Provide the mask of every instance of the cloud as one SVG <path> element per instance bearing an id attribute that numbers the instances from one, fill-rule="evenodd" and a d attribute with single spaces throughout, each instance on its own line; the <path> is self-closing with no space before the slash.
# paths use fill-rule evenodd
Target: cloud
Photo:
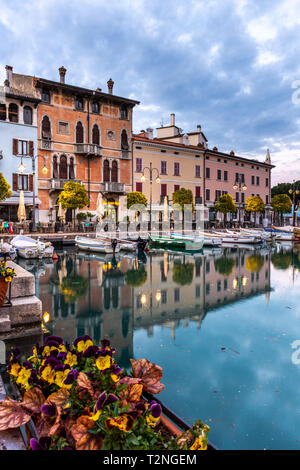
<path id="1" fill-rule="evenodd" d="M 114 93 L 141 101 L 141 105 L 135 108 L 133 129 L 138 130 L 149 126 L 158 127 L 162 119 L 167 122 L 171 112 L 175 112 L 177 124 L 186 131 L 191 131 L 200 123 L 211 148 L 216 145 L 221 151 L 233 150 L 246 156 L 255 154 L 259 160 L 264 160 L 268 139 L 281 145 L 280 152 L 274 147 L 278 175 L 291 179 L 288 169 L 300 147 L 292 143 L 298 142 L 300 106 L 292 102 L 292 83 L 300 79 L 298 52 L 300 47 L 299 18 L 300 0 L 265 0 L 261 3 L 242 0 L 206 0 L 166 1 L 126 0 L 115 1 L 99 0 L 73 1 L 71 6 L 66 0 L 35 0 L 8 2 L 0 0 L 1 15 L 0 20 L 2 39 L 0 47 L 2 64 L 13 64 L 15 72 L 36 75 L 58 80 L 58 68 L 63 64 L 67 69 L 66 82 L 106 91 L 106 82 L 111 76 L 115 82 Z"/>

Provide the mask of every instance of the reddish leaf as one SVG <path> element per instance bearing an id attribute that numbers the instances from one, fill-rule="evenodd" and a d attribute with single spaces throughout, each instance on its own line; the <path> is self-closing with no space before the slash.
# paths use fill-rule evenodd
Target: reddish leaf
<path id="1" fill-rule="evenodd" d="M 51 394 L 47 399 L 45 403 L 46 404 L 54 404 L 59 408 L 63 409 L 68 402 L 69 398 L 69 394 L 68 390 L 64 389 L 60 389 L 60 390 L 56 392 Z"/>
<path id="2" fill-rule="evenodd" d="M 58 406 L 57 411 L 58 411 L 55 422 L 49 431 L 49 436 L 53 437 L 55 434 L 55 436 L 59 436 L 61 432 L 64 428 L 63 424 L 61 420 L 61 408 L 59 407 Z"/>
<path id="3" fill-rule="evenodd" d="M 124 376 L 118 383 L 118 385 L 121 384 L 130 384 L 128 385 L 134 384 L 138 384 L 142 381 L 141 380 L 140 378 L 133 378 L 128 376 Z"/>
<path id="4" fill-rule="evenodd" d="M 93 397 L 94 393 L 94 390 L 92 385 L 91 382 L 86 374 L 82 372 L 80 372 L 77 379 L 77 383 L 80 388 L 87 390 L 92 397 Z"/>
<path id="5" fill-rule="evenodd" d="M 39 436 L 42 437 L 48 436 L 51 428 L 51 424 L 41 416 L 36 419 L 35 418 L 35 423 L 37 431 Z"/>
<path id="6" fill-rule="evenodd" d="M 31 415 L 27 413 L 22 407 L 21 403 L 15 401 L 9 398 L 5 398 L 4 400 L 0 402 L 0 431 L 3 431 L 7 429 L 14 428 L 18 428 L 27 423 L 31 419 Z"/>
<path id="7" fill-rule="evenodd" d="M 129 385 L 127 389 L 125 389 L 122 393 L 122 398 L 126 400 L 128 401 L 126 402 L 138 402 L 140 399 L 143 389 L 143 385 L 141 384 L 131 384 L 133 385 Z"/>
<path id="8" fill-rule="evenodd" d="M 92 434 L 88 431 L 95 426 L 94 422 L 87 416 L 82 416 L 76 420 L 76 424 L 71 427 L 71 433 L 76 443 L 76 450 L 99 450 L 102 446 L 103 442 L 101 436 L 96 434 Z"/>
<path id="9" fill-rule="evenodd" d="M 26 409 L 26 410 L 30 410 L 33 413 L 40 413 L 41 411 L 41 407 L 44 403 L 45 402 L 45 398 L 42 392 L 38 387 L 32 389 L 25 392 L 24 396 L 23 403 L 22 403 Z"/>
<path id="10" fill-rule="evenodd" d="M 135 360 L 131 359 L 132 370 L 135 377 L 141 378 L 141 382 L 144 386 L 145 390 L 153 394 L 160 393 L 165 387 L 160 381 L 162 377 L 162 368 L 154 363 L 150 363 L 147 359 L 143 359 Z"/>

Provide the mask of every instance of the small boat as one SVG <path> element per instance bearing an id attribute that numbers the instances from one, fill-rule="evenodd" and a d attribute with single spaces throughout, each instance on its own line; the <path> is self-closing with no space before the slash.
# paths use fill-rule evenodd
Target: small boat
<path id="1" fill-rule="evenodd" d="M 34 239 L 23 235 L 18 235 L 11 240 L 11 245 L 15 248 L 18 255 L 19 256 L 26 259 L 39 259 L 52 257 L 54 252 L 54 246 L 49 242 L 43 242 L 38 239 Z"/>
<path id="2" fill-rule="evenodd" d="M 149 237 L 151 246 L 155 247 L 175 249 L 179 249 L 183 251 L 192 252 L 201 251 L 203 247 L 203 238 L 196 241 L 193 239 L 186 238 L 179 235 L 178 236 L 174 236 L 170 234 L 170 236 L 160 236 L 151 234 Z"/>
<path id="3" fill-rule="evenodd" d="M 11 245 L 10 243 L 2 241 L 4 240 L 2 239 L 0 243 L 0 252 L 4 259 L 9 259 L 13 260 L 17 257 L 17 253 L 16 248 Z"/>
<path id="4" fill-rule="evenodd" d="M 148 246 L 148 240 L 144 240 L 139 237 L 138 239 L 122 239 L 116 238 L 117 241 L 119 245 L 121 251 L 126 251 L 138 253 L 144 252 Z M 102 235 L 97 234 L 96 240 L 101 240 L 108 243 L 112 242 L 113 238 L 112 238 L 108 236 Z"/>
<path id="5" fill-rule="evenodd" d="M 191 234 L 191 235 L 184 234 L 180 234 L 172 233 L 172 231 L 170 235 L 174 238 L 179 239 L 184 238 L 182 239 L 190 240 L 201 243 L 203 240 L 203 246 L 206 247 L 216 247 L 221 246 L 221 239 L 213 238 L 212 237 L 208 237 L 204 234 L 195 235 Z"/>
<path id="6" fill-rule="evenodd" d="M 250 236 L 244 236 L 237 232 L 231 232 L 231 234 L 227 232 L 222 233 L 218 232 L 214 232 L 214 233 L 219 235 L 222 239 L 222 244 L 227 244 L 227 243 L 236 245 L 243 244 L 260 244 L 262 241 L 261 237 L 248 235 Z"/>
<path id="7" fill-rule="evenodd" d="M 75 245 L 81 250 L 94 252 L 109 253 L 118 253 L 120 250 L 120 246 L 118 246 L 118 241 L 115 239 L 108 241 L 104 241 L 100 239 L 96 238 L 92 238 L 76 236 L 75 239 Z"/>

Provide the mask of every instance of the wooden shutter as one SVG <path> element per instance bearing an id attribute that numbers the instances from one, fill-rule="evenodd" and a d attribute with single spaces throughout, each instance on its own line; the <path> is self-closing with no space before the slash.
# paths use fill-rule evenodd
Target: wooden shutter
<path id="1" fill-rule="evenodd" d="M 16 191 L 18 190 L 18 174 L 13 174 L 13 190 Z"/>
<path id="2" fill-rule="evenodd" d="M 136 182 L 136 191 L 143 193 L 142 192 L 142 183 L 140 182 Z"/>
<path id="3" fill-rule="evenodd" d="M 13 155 L 18 155 L 18 139 L 13 139 Z"/>
<path id="4" fill-rule="evenodd" d="M 32 156 L 33 156 L 34 150 L 34 145 L 33 141 L 29 141 L 29 155 Z"/>
<path id="5" fill-rule="evenodd" d="M 33 174 L 29 175 L 29 191 L 31 191 L 32 193 L 33 189 L 33 175 L 31 175 Z"/>

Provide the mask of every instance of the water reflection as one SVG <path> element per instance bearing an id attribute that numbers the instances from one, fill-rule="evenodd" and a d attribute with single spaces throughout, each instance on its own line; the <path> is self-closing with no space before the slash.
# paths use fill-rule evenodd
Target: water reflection
<path id="1" fill-rule="evenodd" d="M 57 261 L 45 265 L 32 261 L 21 261 L 23 266 L 35 274 L 44 311 L 49 312 L 50 320 L 46 325 L 50 332 L 70 342 L 77 336 L 87 334 L 99 342 L 101 338 L 108 337 L 117 349 L 118 361 L 122 367 L 130 368 L 130 357 L 144 357 L 163 366 L 166 389 L 160 398 L 190 423 L 200 417 L 213 427 L 210 438 L 219 448 L 255 449 L 260 448 L 299 448 L 295 412 L 298 405 L 297 382 L 299 375 L 291 359 L 293 341 L 300 339 L 298 298 L 300 259 L 300 247 L 286 244 L 258 250 L 233 249 L 215 250 L 196 256 L 168 252 L 154 253 L 138 258 L 133 255 L 102 256 L 88 255 L 70 250 L 60 253 Z"/>

